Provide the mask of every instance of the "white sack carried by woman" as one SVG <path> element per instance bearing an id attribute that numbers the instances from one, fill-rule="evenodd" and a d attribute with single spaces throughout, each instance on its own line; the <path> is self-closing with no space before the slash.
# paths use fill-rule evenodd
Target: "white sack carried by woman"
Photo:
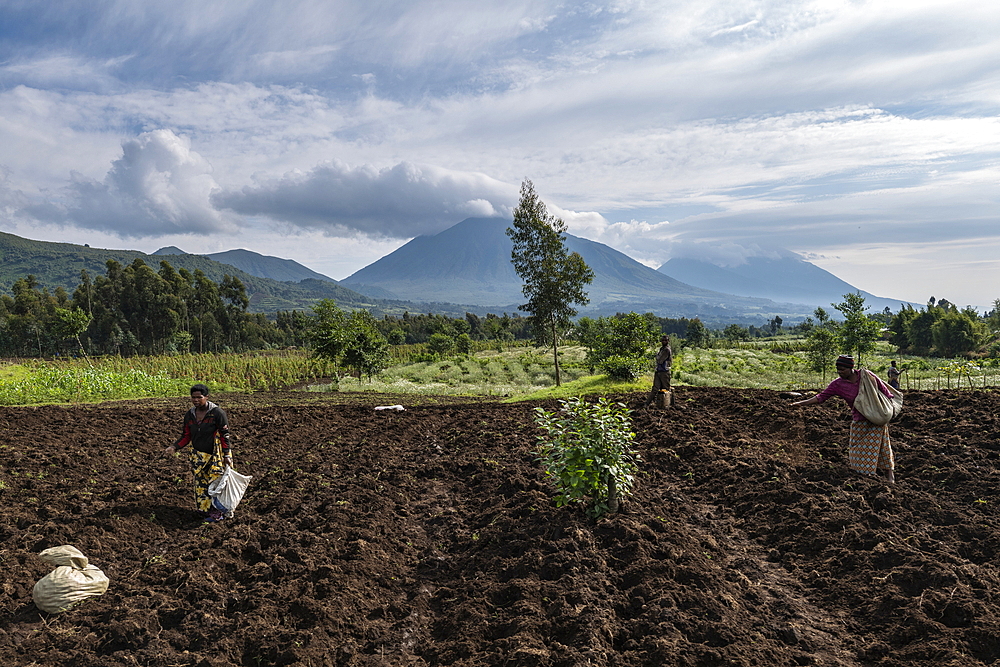
<path id="1" fill-rule="evenodd" d="M 219 510 L 225 513 L 232 513 L 243 498 L 252 476 L 244 475 L 238 472 L 230 466 L 226 466 L 224 473 L 209 485 L 208 493 Z"/>
<path id="2" fill-rule="evenodd" d="M 859 369 L 860 374 L 858 394 L 853 406 L 870 422 L 877 425 L 885 425 L 901 413 L 903 400 L 902 392 L 880 382 L 872 372 L 866 369 Z M 879 390 L 879 383 L 893 394 L 891 399 Z"/>

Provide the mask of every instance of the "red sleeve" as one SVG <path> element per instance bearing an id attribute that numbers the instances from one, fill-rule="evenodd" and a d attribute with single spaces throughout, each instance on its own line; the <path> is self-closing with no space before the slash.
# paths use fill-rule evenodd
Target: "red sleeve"
<path id="1" fill-rule="evenodd" d="M 220 408 L 216 408 L 216 430 L 218 434 L 223 454 L 228 455 L 230 451 L 230 442 L 229 444 L 230 435 L 228 425 L 228 419 L 226 413 Z"/>
<path id="2" fill-rule="evenodd" d="M 182 448 L 191 442 L 191 424 L 190 413 L 186 413 L 182 429 L 182 435 L 180 439 L 175 442 L 174 447 L 176 449 Z"/>

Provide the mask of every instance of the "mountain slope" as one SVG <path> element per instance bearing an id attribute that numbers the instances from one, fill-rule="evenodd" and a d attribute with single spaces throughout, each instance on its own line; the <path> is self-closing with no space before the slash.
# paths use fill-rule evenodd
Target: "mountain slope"
<path id="1" fill-rule="evenodd" d="M 333 283 L 337 283 L 333 279 L 312 270 L 293 260 L 264 255 L 244 249 L 234 249 L 222 252 L 210 253 L 203 255 L 211 259 L 237 268 L 251 275 L 283 282 L 298 282 L 309 279 L 318 280 Z M 155 251 L 153 255 L 178 255 L 187 253 L 173 246 L 169 246 Z"/>
<path id="2" fill-rule="evenodd" d="M 310 279 L 333 283 L 337 282 L 324 275 L 314 271 L 292 260 L 263 255 L 243 249 L 236 249 L 206 255 L 216 261 L 233 266 L 253 275 L 283 282 L 299 282 L 303 280 Z"/>
<path id="3" fill-rule="evenodd" d="M 770 257 L 751 257 L 746 259 L 745 263 L 734 267 L 721 267 L 706 261 L 687 258 L 673 258 L 660 267 L 659 271 L 678 280 L 705 288 L 739 295 L 771 299 L 777 301 L 810 304 L 829 310 L 832 303 L 840 303 L 846 293 L 860 293 L 865 299 L 866 305 L 875 310 L 881 310 L 886 307 L 896 311 L 904 301 L 876 296 L 860 290 L 827 271 L 804 260 L 799 255 L 783 249 L 777 249 Z"/>
<path id="4" fill-rule="evenodd" d="M 345 307 L 372 306 L 372 299 L 335 283 L 311 279 L 298 283 L 282 282 L 252 275 L 233 266 L 215 261 L 204 256 L 188 254 L 148 255 L 139 251 L 100 249 L 72 244 L 36 241 L 0 232 L 0 291 L 8 292 L 15 281 L 30 274 L 35 276 L 40 285 L 53 289 L 60 286 L 72 293 L 80 281 L 81 270 L 85 270 L 93 276 L 106 274 L 106 261 L 113 260 L 125 266 L 139 259 L 155 270 L 159 270 L 160 261 L 168 261 L 175 269 L 200 270 L 211 280 L 218 282 L 227 274 L 238 278 L 244 283 L 251 298 L 250 311 L 272 313 L 278 310 L 305 309 L 320 298 L 332 298 Z"/>
<path id="5" fill-rule="evenodd" d="M 481 304 L 485 306 L 512 308 L 525 301 L 521 292 L 522 282 L 510 263 L 512 243 L 505 233 L 511 221 L 498 218 L 470 218 L 435 235 L 417 237 L 395 251 L 342 280 L 341 284 L 363 292 L 370 287 L 385 289 L 407 300 Z M 565 243 L 570 251 L 579 252 L 595 273 L 595 281 L 587 288 L 592 303 L 580 311 L 589 314 L 605 314 L 625 310 L 649 310 L 665 316 L 699 316 L 709 320 L 751 317 L 758 321 L 761 315 L 781 314 L 794 316 L 807 314 L 809 309 L 774 303 L 767 300 L 728 295 L 686 284 L 656 271 L 603 244 L 568 235 Z"/>

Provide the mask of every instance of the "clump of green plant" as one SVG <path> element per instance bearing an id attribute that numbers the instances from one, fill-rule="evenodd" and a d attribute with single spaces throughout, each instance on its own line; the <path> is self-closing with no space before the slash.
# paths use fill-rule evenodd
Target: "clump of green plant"
<path id="1" fill-rule="evenodd" d="M 576 326 L 576 332 L 581 341 L 588 349 L 586 360 L 590 366 L 596 368 L 614 380 L 627 381 L 638 379 L 649 365 L 648 348 L 653 345 L 660 332 L 655 318 L 631 312 L 607 318 L 602 317 L 595 320 L 585 317 L 580 319 Z"/>
<path id="2" fill-rule="evenodd" d="M 631 430 L 629 411 L 622 403 L 612 403 L 602 397 L 595 403 L 586 403 L 577 397 L 559 401 L 560 407 L 557 412 L 536 408 L 536 423 L 546 434 L 539 436 L 539 459 L 557 488 L 556 503 L 560 507 L 576 502 L 591 502 L 586 513 L 595 518 L 607 513 L 617 511 L 620 498 L 631 494 L 641 456 L 631 447 L 636 434 Z"/>
<path id="3" fill-rule="evenodd" d="M 611 355 L 597 362 L 597 368 L 611 379 L 618 381 L 627 381 L 634 380 L 641 376 L 648 362 L 642 358 L 619 355 Z"/>

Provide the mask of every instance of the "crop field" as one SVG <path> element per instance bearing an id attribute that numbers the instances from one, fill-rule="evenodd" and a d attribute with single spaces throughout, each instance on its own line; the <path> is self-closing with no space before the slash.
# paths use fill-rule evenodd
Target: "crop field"
<path id="1" fill-rule="evenodd" d="M 474 354 L 438 357 L 424 353 L 425 346 L 400 346 L 392 350 L 393 365 L 377 376 L 359 378 L 337 373 L 329 362 L 311 357 L 305 350 L 291 350 L 242 354 L 166 355 L 153 357 L 35 360 L 0 365 L 0 405 L 85 402 L 126 398 L 184 396 L 192 382 L 207 382 L 215 390 L 258 391 L 297 386 L 320 392 L 329 391 L 435 396 L 440 395 L 515 397 L 541 392 L 555 385 L 555 374 L 550 349 L 527 346 L 504 347 L 500 350 L 481 346 Z M 832 379 L 832 370 L 823 375 L 810 369 L 805 352 L 793 349 L 762 349 L 759 344 L 734 347 L 678 350 L 675 354 L 674 383 L 678 385 L 776 389 L 816 389 Z M 864 364 L 884 377 L 890 359 L 899 359 L 903 389 L 985 388 L 1000 385 L 1000 370 L 995 359 L 971 361 L 892 356 L 885 348 Z M 569 344 L 560 348 L 561 379 L 572 390 L 575 383 L 591 388 L 598 379 L 585 362 L 586 348 Z M 648 377 L 637 383 L 648 384 Z"/>
<path id="2" fill-rule="evenodd" d="M 205 354 L 165 355 L 149 357 L 112 357 L 65 359 L 51 361 L 31 360 L 0 365 L 0 405 L 83 402 L 129 398 L 185 396 L 192 382 L 210 382 L 214 389 L 251 391 L 274 389 L 329 376 L 333 371 L 331 365 L 300 350 L 265 354 Z"/>
<path id="3" fill-rule="evenodd" d="M 764 389 L 680 387 L 674 408 L 633 413 L 632 423 L 642 463 L 635 491 L 618 514 L 591 521 L 578 505 L 558 509 L 536 456 L 535 406 L 555 407 L 551 401 L 504 404 L 492 400 L 348 393 L 275 392 L 219 395 L 232 423 L 237 468 L 254 478 L 234 519 L 202 525 L 192 511 L 189 467 L 182 457 L 165 457 L 162 448 L 176 438 L 188 401 L 182 398 L 31 407 L 1 407 L 0 558 L 6 569 L 0 599 L 0 664 L 15 666 L 246 667 L 260 665 L 548 667 L 673 665 L 980 666 L 1000 661 L 998 470 L 1000 451 L 995 432 L 1000 396 L 991 390 L 908 391 L 902 419 L 891 426 L 898 481 L 893 487 L 847 470 L 848 411 L 835 401 L 803 410 L 789 407 L 790 395 Z M 60 615 L 41 614 L 31 602 L 32 584 L 49 571 L 36 554 L 59 544 L 73 544 L 111 579 L 108 592 Z M 374 411 L 375 405 L 406 402 L 403 412 Z M 616 397 L 634 409 L 641 392 Z"/>
<path id="4" fill-rule="evenodd" d="M 377 378 L 342 378 L 339 382 L 314 385 L 313 390 L 360 391 L 403 394 L 509 396 L 531 393 L 555 385 L 555 372 L 550 348 L 517 347 L 506 351 L 485 350 L 475 354 L 427 361 L 405 362 L 391 367 Z M 590 375 L 590 369 L 584 365 L 585 348 L 574 346 L 560 347 L 560 369 L 562 382 L 571 382 Z"/>

